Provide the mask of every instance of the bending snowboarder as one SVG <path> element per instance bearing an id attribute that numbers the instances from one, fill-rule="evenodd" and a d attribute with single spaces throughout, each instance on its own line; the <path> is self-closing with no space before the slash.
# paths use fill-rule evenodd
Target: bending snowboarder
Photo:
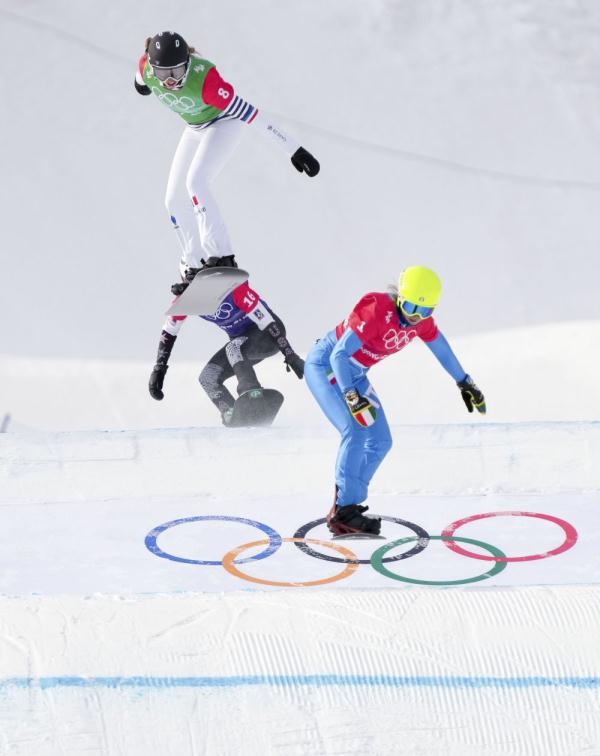
<path id="1" fill-rule="evenodd" d="M 237 377 L 237 396 L 251 394 L 254 399 L 261 399 L 263 390 L 254 369 L 255 365 L 280 351 L 283 355 L 286 369 L 293 371 L 300 380 L 303 376 L 304 362 L 288 342 L 284 323 L 245 281 L 222 300 L 214 314 L 199 316 L 224 330 L 229 338 L 229 342 L 215 354 L 200 373 L 199 383 L 220 412 L 224 426 L 230 425 L 234 409 L 235 400 L 223 383 L 230 378 Z M 156 362 L 149 381 L 149 392 L 154 399 L 163 400 L 163 384 L 173 346 L 186 316 L 171 315 L 165 322 L 161 333 Z M 197 274 L 199 269 L 187 269 L 182 275 L 185 281 L 172 287 L 174 293 L 181 294 Z M 237 267 L 230 256 L 218 260 L 215 274 L 227 267 Z"/>
<path id="2" fill-rule="evenodd" d="M 328 528 L 335 535 L 364 533 L 378 535 L 381 523 L 379 518 L 363 515 L 368 508 L 361 503 L 366 500 L 371 479 L 392 445 L 392 438 L 385 414 L 367 376 L 368 370 L 384 358 L 399 351 L 417 337 L 424 341 L 440 363 L 456 382 L 469 412 L 475 407 L 481 414 L 486 412 L 484 396 L 460 364 L 444 336 L 439 330 L 432 316 L 441 294 L 441 281 L 431 269 L 415 265 L 404 270 L 400 277 L 398 288 L 386 293 L 369 293 L 363 296 L 346 319 L 316 343 L 307 357 L 305 365 L 305 378 L 309 388 L 330 422 L 336 427 L 342 436 L 337 460 L 335 498 L 327 519 Z"/>
<path id="3" fill-rule="evenodd" d="M 249 126 L 265 134 L 287 154 L 295 168 L 311 177 L 316 176 L 320 168 L 318 161 L 296 141 L 273 124 L 271 119 L 237 94 L 232 85 L 222 79 L 214 64 L 201 56 L 177 33 L 164 31 L 148 39 L 135 76 L 135 89 L 142 95 L 154 94 L 163 104 L 182 118 L 187 123 L 174 156 L 168 180 L 165 203 L 182 250 L 182 262 L 185 267 L 198 268 L 205 263 L 213 267 L 219 258 L 234 254 L 225 224 L 211 190 L 211 183 L 231 156 L 242 135 L 244 127 Z"/>

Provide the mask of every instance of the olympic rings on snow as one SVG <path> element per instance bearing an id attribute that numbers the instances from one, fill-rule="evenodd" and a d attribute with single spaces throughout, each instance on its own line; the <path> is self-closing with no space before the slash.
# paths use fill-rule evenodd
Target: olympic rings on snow
<path id="1" fill-rule="evenodd" d="M 490 560 L 507 562 L 522 562 L 542 559 L 565 552 L 576 543 L 578 536 L 576 529 L 569 523 L 555 516 L 532 512 L 516 511 L 508 511 L 477 514 L 453 522 L 443 530 L 442 535 L 452 540 L 444 540 L 446 546 L 457 553 L 470 558 L 482 560 Z M 543 519 L 555 523 L 564 530 L 565 538 L 562 544 L 554 549 L 543 553 L 519 557 L 504 557 L 500 559 L 494 556 L 489 556 L 473 553 L 456 545 L 455 541 L 461 539 L 454 536 L 455 531 L 464 524 L 478 520 L 498 516 L 523 516 Z"/>
<path id="2" fill-rule="evenodd" d="M 383 555 L 394 548 L 417 539 L 413 537 L 402 538 L 384 545 L 375 551 L 371 558 L 371 563 L 375 570 L 381 574 L 392 579 L 414 584 L 437 586 L 459 585 L 477 582 L 494 576 L 505 569 L 507 565 L 504 553 L 498 548 L 477 540 L 452 536 L 456 540 L 478 546 L 487 550 L 493 555 L 492 559 L 496 560 L 496 564 L 487 572 L 471 578 L 448 581 L 434 581 L 404 577 L 394 573 L 383 566 Z M 428 536 L 432 540 L 439 540 L 446 541 L 446 536 Z"/>
<path id="3" fill-rule="evenodd" d="M 246 580 L 264 585 L 283 587 L 308 587 L 332 583 L 350 576 L 358 567 L 358 561 L 354 553 L 337 543 L 319 540 L 309 539 L 308 542 L 330 548 L 341 553 L 344 557 L 345 567 L 340 573 L 331 577 L 312 581 L 298 582 L 274 581 L 258 578 L 245 574 L 234 566 L 234 561 L 238 554 L 250 548 L 266 544 L 269 540 L 262 540 L 244 544 L 229 551 L 223 558 L 223 566 L 229 573 Z M 282 538 L 284 542 L 293 542 L 297 544 L 302 539 L 294 538 Z"/>
<path id="4" fill-rule="evenodd" d="M 410 540 L 416 540 L 417 542 L 415 546 L 409 550 L 393 557 L 385 558 L 384 563 L 403 560 L 415 556 L 425 549 L 429 542 L 429 534 L 421 527 L 413 523 L 395 517 L 387 516 L 380 516 L 382 520 L 392 522 L 408 528 L 414 532 L 417 537 Z M 316 527 L 325 523 L 327 518 L 322 518 L 310 522 L 300 527 L 294 535 L 296 546 L 307 555 L 313 557 L 329 561 L 341 563 L 347 562 L 347 560 L 318 552 L 310 548 L 305 538 L 308 532 Z M 370 558 L 356 561 L 357 564 L 368 564 L 371 562 Z"/>
<path id="5" fill-rule="evenodd" d="M 360 559 L 350 550 L 336 542 L 305 538 L 308 532 L 326 522 L 325 518 L 314 520 L 299 527 L 292 538 L 283 538 L 271 527 L 263 523 L 246 518 L 222 515 L 207 515 L 182 518 L 159 525 L 149 532 L 145 539 L 145 545 L 156 556 L 176 562 L 206 566 L 223 566 L 228 573 L 241 579 L 260 584 L 279 587 L 305 587 L 329 584 L 342 580 L 352 575 L 360 564 L 369 564 L 381 575 L 400 582 L 434 586 L 464 585 L 487 579 L 502 572 L 509 562 L 523 562 L 543 559 L 563 553 L 574 546 L 578 537 L 576 529 L 569 523 L 555 516 L 532 512 L 514 511 L 500 511 L 472 515 L 455 521 L 443 529 L 441 536 L 430 535 L 420 526 L 396 517 L 380 516 L 383 520 L 401 525 L 413 531 L 415 535 L 394 540 L 376 549 L 370 559 Z M 563 543 L 547 552 L 519 557 L 508 557 L 499 548 L 478 540 L 455 536 L 456 530 L 467 523 L 498 516 L 522 516 L 546 520 L 558 525 L 563 529 L 565 536 Z M 263 532 L 268 538 L 236 546 L 226 553 L 222 560 L 203 560 L 181 557 L 169 553 L 160 548 L 157 543 L 158 537 L 167 530 L 181 524 L 207 521 L 235 522 L 251 526 Z M 451 551 L 472 559 L 491 561 L 495 563 L 488 571 L 472 578 L 437 581 L 404 577 L 383 566 L 387 563 L 399 561 L 418 555 L 426 548 L 431 540 L 442 541 Z M 293 543 L 308 556 L 345 565 L 344 569 L 334 576 L 317 580 L 299 582 L 270 580 L 251 576 L 241 571 L 236 565 L 262 560 L 270 556 L 279 549 L 283 542 Z M 416 542 L 412 548 L 395 556 L 384 556 L 395 548 L 411 542 Z M 246 550 L 265 545 L 265 549 L 257 554 L 241 559 L 236 558 Z M 489 556 L 476 553 L 461 547 L 457 542 L 476 546 L 489 552 Z M 322 546 L 337 552 L 340 556 L 324 554 L 311 548 L 309 544 Z"/>
<path id="6" fill-rule="evenodd" d="M 256 527 L 269 537 L 269 547 L 255 556 L 244 559 L 239 563 L 244 563 L 266 558 L 278 550 L 282 542 L 281 536 L 268 525 L 245 518 L 221 515 L 206 515 L 177 519 L 158 526 L 149 532 L 145 539 L 145 544 L 148 549 L 157 556 L 177 562 L 209 566 L 221 566 L 223 561 L 197 560 L 175 556 L 164 551 L 157 545 L 157 539 L 160 534 L 173 527 L 185 523 L 204 521 L 225 521 L 236 522 Z"/>

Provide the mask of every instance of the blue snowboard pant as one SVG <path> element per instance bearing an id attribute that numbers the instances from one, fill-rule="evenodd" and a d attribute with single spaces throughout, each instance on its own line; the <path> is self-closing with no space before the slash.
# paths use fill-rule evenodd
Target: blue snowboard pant
<path id="1" fill-rule="evenodd" d="M 307 357 L 304 375 L 307 385 L 326 416 L 342 435 L 336 463 L 336 483 L 338 487 L 338 504 L 341 506 L 360 503 L 366 500 L 370 481 L 392 445 L 391 432 L 384 412 L 366 376 L 359 378 L 355 385 L 360 394 L 369 399 L 376 410 L 376 422 L 368 427 L 363 427 L 354 419 L 346 405 L 339 387 L 330 383 L 327 373 L 329 368 L 322 363 L 314 353 L 319 351 L 314 349 Z"/>

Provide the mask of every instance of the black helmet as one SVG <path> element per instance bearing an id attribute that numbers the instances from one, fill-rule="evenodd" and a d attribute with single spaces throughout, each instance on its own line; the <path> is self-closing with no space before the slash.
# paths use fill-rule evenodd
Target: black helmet
<path id="1" fill-rule="evenodd" d="M 170 31 L 165 31 L 157 34 L 151 38 L 148 47 L 148 61 L 153 67 L 172 68 L 187 63 L 190 54 L 188 45 L 181 35 Z"/>

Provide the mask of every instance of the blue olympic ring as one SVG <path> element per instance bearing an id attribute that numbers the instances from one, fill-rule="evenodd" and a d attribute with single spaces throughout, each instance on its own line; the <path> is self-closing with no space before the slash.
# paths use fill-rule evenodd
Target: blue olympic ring
<path id="1" fill-rule="evenodd" d="M 253 520 L 239 517 L 220 515 L 210 516 L 196 516 L 174 520 L 155 527 L 145 536 L 145 546 L 156 556 L 180 563 L 214 566 L 222 566 L 222 561 L 196 560 L 175 556 L 164 551 L 158 546 L 157 541 L 158 536 L 169 529 L 180 524 L 201 521 L 230 521 L 249 525 L 257 528 L 267 535 L 270 541 L 268 547 L 257 555 L 234 561 L 236 565 L 267 558 L 282 546 L 282 537 L 274 530 L 267 525 Z"/>

